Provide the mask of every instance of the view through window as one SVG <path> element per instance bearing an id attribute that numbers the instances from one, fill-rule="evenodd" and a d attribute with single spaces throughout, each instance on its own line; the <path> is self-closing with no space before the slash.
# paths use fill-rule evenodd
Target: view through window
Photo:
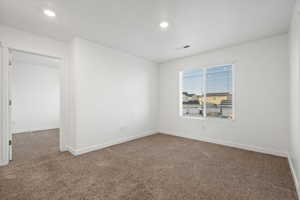
<path id="1" fill-rule="evenodd" d="M 182 116 L 195 117 L 201 117 L 220 118 L 233 119 L 232 98 L 232 65 L 225 65 L 223 66 L 218 66 L 214 67 L 202 68 L 190 70 L 186 70 L 182 72 L 181 88 L 182 96 L 182 108 L 181 112 Z"/>

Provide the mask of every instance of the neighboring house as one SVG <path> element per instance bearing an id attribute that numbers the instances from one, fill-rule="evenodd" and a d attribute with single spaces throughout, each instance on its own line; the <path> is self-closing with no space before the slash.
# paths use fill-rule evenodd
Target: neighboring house
<path id="1" fill-rule="evenodd" d="M 223 101 L 228 101 L 232 100 L 232 94 L 226 92 L 224 93 L 207 93 L 206 95 L 206 99 L 207 103 L 216 105 L 220 105 L 222 102 Z M 195 104 L 196 101 L 198 101 L 201 106 L 201 102 L 205 101 L 204 100 L 204 96 L 202 95 L 190 94 L 186 92 L 183 92 L 183 104 Z"/>
<path id="2" fill-rule="evenodd" d="M 209 103 L 213 104 L 220 105 L 222 101 L 227 100 L 231 100 L 232 98 L 232 94 L 226 92 L 224 93 L 207 93 L 206 96 L 206 101 Z M 202 101 L 204 100 L 204 98 L 202 95 L 199 100 Z"/>
<path id="3" fill-rule="evenodd" d="M 196 101 L 198 101 L 199 97 L 199 95 L 194 94 L 190 94 L 186 92 L 183 92 L 183 102 Z"/>

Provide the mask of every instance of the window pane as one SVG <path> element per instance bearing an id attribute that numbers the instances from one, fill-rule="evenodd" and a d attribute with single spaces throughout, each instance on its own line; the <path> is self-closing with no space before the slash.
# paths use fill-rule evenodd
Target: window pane
<path id="1" fill-rule="evenodd" d="M 227 118 L 232 119 L 232 65 L 227 65 L 225 66 L 221 66 L 209 68 L 206 69 L 206 113 L 207 117 L 223 118 Z"/>
<path id="2" fill-rule="evenodd" d="M 199 117 L 203 117 L 203 104 L 204 106 L 203 97 L 203 78 L 204 78 L 202 69 L 195 69 L 197 70 L 192 70 L 184 71 L 182 75 L 182 115 L 185 116 Z"/>

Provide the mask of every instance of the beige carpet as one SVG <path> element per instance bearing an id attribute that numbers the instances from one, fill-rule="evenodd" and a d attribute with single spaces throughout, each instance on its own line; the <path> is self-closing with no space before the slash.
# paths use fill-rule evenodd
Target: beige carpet
<path id="1" fill-rule="evenodd" d="M 45 158 L 52 154 L 54 155 L 59 153 L 59 129 L 52 129 L 50 130 L 39 131 L 14 134 L 13 137 L 13 160 L 10 164 L 24 164 L 24 162 L 30 162 L 34 160 Z"/>
<path id="2" fill-rule="evenodd" d="M 22 144 L 22 147 L 16 147 L 16 151 L 23 151 L 27 153 L 15 152 L 16 157 L 21 161 L 16 160 L 8 166 L 0 168 L 0 199 L 25 200 L 47 199 L 52 200 L 137 200 L 261 200 L 296 200 L 296 193 L 287 159 L 278 157 L 241 150 L 187 139 L 160 134 L 147 137 L 101 150 L 75 157 L 67 153 L 57 153 L 51 145 L 45 145 L 43 137 L 50 141 L 56 141 L 56 151 L 58 148 L 58 134 L 49 134 L 49 138 L 42 134 L 38 135 L 37 143 L 42 142 L 42 146 L 32 141 L 22 142 L 16 141 L 16 145 Z M 41 150 L 41 155 L 32 156 L 26 161 L 29 149 L 37 149 L 37 145 L 41 148 L 49 148 L 49 154 L 45 154 L 46 150 Z M 21 139 L 26 140 L 27 136 L 23 134 Z M 28 139 L 33 140 L 29 134 Z"/>

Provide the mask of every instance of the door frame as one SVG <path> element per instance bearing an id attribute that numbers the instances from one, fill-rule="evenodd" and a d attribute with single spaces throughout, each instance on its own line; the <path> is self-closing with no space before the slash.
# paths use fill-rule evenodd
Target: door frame
<path id="1" fill-rule="evenodd" d="M 10 132 L 12 124 L 11 120 L 9 116 L 9 108 L 10 110 L 9 101 L 9 88 L 11 83 L 9 81 L 9 61 L 10 51 L 16 51 L 53 58 L 60 60 L 61 66 L 59 67 L 60 75 L 60 117 L 59 146 L 60 152 L 67 151 L 66 142 L 66 133 L 68 126 L 68 121 L 66 113 L 67 109 L 66 110 L 68 91 L 67 93 L 68 80 L 67 69 L 66 58 L 62 57 L 58 57 L 49 55 L 46 55 L 42 53 L 29 51 L 21 49 L 12 48 L 7 45 L 4 45 L 0 40 L 0 47 L 2 50 L 2 54 L 0 58 L 0 76 L 1 80 L 0 95 L 2 104 L 1 105 L 1 112 L 0 117 L 1 121 L 0 144 L 0 166 L 7 165 L 9 162 L 9 140 Z M 12 101 L 12 105 L 14 104 Z"/>

